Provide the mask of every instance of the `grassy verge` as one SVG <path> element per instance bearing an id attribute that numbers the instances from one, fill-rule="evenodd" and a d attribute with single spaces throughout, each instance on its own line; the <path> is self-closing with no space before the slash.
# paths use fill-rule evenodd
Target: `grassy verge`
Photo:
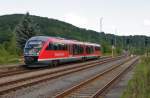
<path id="1" fill-rule="evenodd" d="M 6 56 L 0 57 L 0 66 L 3 66 L 9 64 L 15 64 L 20 63 L 19 57 L 14 55 L 8 55 Z"/>
<path id="2" fill-rule="evenodd" d="M 7 64 L 12 64 L 19 63 L 19 56 L 14 54 L 9 53 L 8 51 L 4 49 L 0 49 L 0 66 L 3 66 Z"/>
<path id="3" fill-rule="evenodd" d="M 123 94 L 121 98 L 150 98 L 150 57 L 143 57 L 142 56 L 141 61 L 136 68 L 135 71 L 133 78 L 129 81 L 128 86 Z"/>

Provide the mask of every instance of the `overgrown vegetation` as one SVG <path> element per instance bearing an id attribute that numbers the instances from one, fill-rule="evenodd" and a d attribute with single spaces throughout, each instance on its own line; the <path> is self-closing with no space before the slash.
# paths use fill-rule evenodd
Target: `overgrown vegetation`
<path id="1" fill-rule="evenodd" d="M 140 64 L 138 64 L 138 66 L 136 68 L 135 73 L 133 77 L 134 78 L 130 80 L 128 86 L 123 95 L 121 98 L 150 98 L 150 57 L 142 57 L 141 60 Z"/>
<path id="2" fill-rule="evenodd" d="M 12 36 L 9 38 L 8 39 L 10 40 L 6 41 L 5 41 L 1 44 L 0 49 L 0 64 L 2 64 L 15 63 L 19 61 L 19 55 L 20 57 L 23 51 L 23 49 L 27 40 L 33 36 L 35 36 L 39 34 L 40 34 L 39 29 L 38 29 L 36 24 L 34 24 L 28 12 L 23 18 L 20 23 L 16 26 L 15 30 L 12 32 Z"/>
<path id="3" fill-rule="evenodd" d="M 9 44 L 12 42 L 5 42 L 5 43 L 0 45 L 0 64 L 3 64 L 14 63 L 18 62 L 18 56 L 16 52 L 17 52 L 16 49 L 17 48 L 12 45 L 14 44 Z M 8 48 L 8 46 L 9 46 L 9 47 Z"/>

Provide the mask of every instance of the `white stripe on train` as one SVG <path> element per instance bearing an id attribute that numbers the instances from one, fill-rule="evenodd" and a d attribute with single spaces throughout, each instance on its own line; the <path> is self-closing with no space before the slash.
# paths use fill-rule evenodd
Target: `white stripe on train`
<path id="1" fill-rule="evenodd" d="M 76 58 L 89 57 L 99 57 L 96 55 L 92 55 L 90 56 L 82 56 L 72 57 L 68 57 L 58 58 L 54 58 L 42 59 L 38 59 L 38 61 L 43 61 L 52 60 L 56 60 L 67 59 Z"/>

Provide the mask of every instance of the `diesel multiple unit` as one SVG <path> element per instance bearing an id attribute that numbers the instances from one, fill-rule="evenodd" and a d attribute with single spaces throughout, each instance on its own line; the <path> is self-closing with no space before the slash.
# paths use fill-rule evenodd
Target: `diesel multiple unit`
<path id="1" fill-rule="evenodd" d="M 34 66 L 36 67 L 42 65 L 48 65 L 55 66 L 59 64 L 60 63 L 65 62 L 69 62 L 79 60 L 84 60 L 96 58 L 100 57 L 102 55 L 101 52 L 101 47 L 99 44 L 84 42 L 82 42 L 74 40 L 69 40 L 62 38 L 53 37 L 41 36 L 36 36 L 31 38 L 26 42 L 26 44 L 24 50 L 24 58 L 26 65 L 30 66 Z"/>

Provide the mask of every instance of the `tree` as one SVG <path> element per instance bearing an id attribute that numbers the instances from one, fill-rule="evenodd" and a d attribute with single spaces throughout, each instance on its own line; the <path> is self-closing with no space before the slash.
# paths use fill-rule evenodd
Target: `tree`
<path id="1" fill-rule="evenodd" d="M 12 37 L 11 37 L 9 42 L 8 42 L 7 47 L 8 49 L 7 48 L 8 52 L 12 55 L 17 55 L 17 51 L 16 42 L 16 36 L 15 32 L 12 32 Z"/>
<path id="2" fill-rule="evenodd" d="M 149 38 L 145 37 L 145 47 L 147 47 L 148 43 L 148 39 Z"/>
<path id="3" fill-rule="evenodd" d="M 29 12 L 27 12 L 25 16 L 23 18 L 21 22 L 16 26 L 16 31 L 15 29 L 16 35 L 16 39 L 18 48 L 22 49 L 21 50 L 21 52 L 24 47 L 27 40 L 33 36 L 41 34 L 39 32 L 39 26 L 38 28 L 37 24 L 33 23 L 31 16 L 30 17 Z"/>

